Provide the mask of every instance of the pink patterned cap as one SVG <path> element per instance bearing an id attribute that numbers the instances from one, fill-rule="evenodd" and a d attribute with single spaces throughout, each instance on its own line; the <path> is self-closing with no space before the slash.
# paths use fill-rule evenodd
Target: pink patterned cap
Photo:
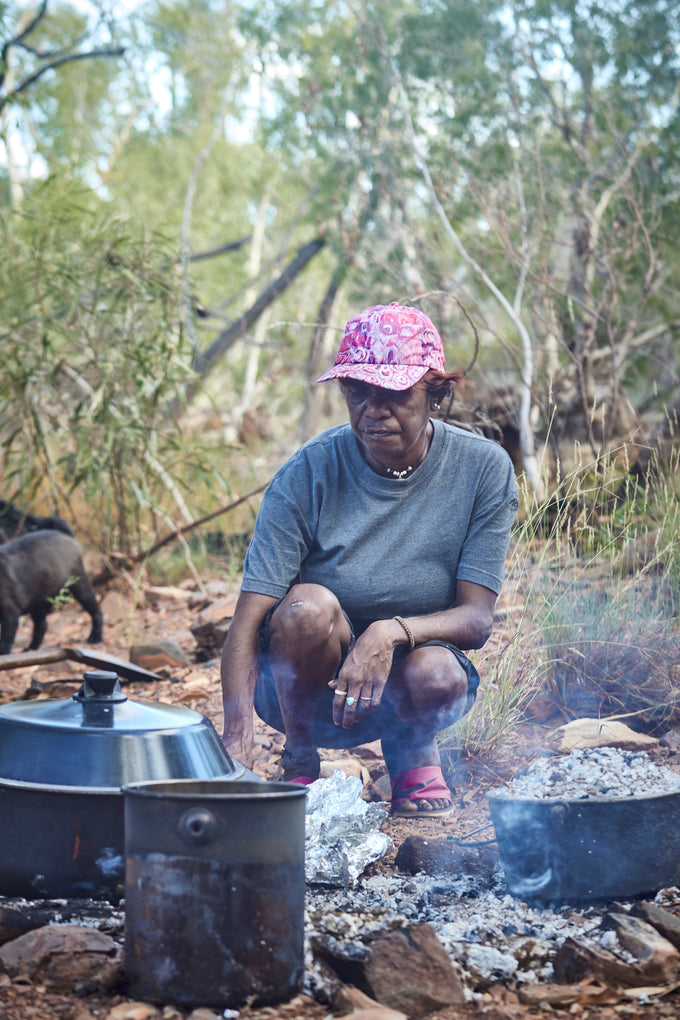
<path id="1" fill-rule="evenodd" d="M 444 371 L 445 365 L 443 346 L 439 333 L 429 318 L 417 308 L 392 304 L 368 307 L 349 321 L 333 367 L 319 378 L 317 382 L 338 378 L 350 378 L 388 389 L 403 390 L 410 388 L 430 369 Z"/>

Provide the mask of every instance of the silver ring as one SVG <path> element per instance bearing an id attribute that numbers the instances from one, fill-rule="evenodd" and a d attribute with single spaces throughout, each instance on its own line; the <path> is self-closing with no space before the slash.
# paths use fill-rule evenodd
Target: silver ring
<path id="1" fill-rule="evenodd" d="M 341 691 L 337 690 L 334 692 L 336 696 L 340 696 L 344 697 L 348 696 L 346 691 Z"/>
<path id="2" fill-rule="evenodd" d="M 359 700 L 367 700 L 371 701 L 373 699 L 369 696 L 359 696 Z"/>
<path id="3" fill-rule="evenodd" d="M 354 697 L 350 696 L 348 698 L 347 696 L 346 704 L 350 706 L 354 704 L 356 699 Z"/>

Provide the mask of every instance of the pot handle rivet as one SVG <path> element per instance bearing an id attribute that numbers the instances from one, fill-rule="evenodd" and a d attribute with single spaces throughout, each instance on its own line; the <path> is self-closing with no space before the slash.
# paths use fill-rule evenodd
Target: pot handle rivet
<path id="1" fill-rule="evenodd" d="M 191 808 L 181 817 L 178 827 L 181 835 L 189 842 L 196 845 L 203 845 L 212 839 L 217 829 L 217 820 L 211 812 L 204 808 Z"/>
<path id="2" fill-rule="evenodd" d="M 569 807 L 563 803 L 559 803 L 551 807 L 551 815 L 554 820 L 561 822 L 565 821 L 569 813 Z"/>

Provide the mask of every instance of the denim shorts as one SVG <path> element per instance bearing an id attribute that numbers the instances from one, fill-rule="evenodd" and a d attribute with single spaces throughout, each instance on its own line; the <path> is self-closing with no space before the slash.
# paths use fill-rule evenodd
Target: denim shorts
<path id="1" fill-rule="evenodd" d="M 332 704 L 334 693 L 330 687 L 319 699 L 314 722 L 314 739 L 317 746 L 325 748 L 344 748 L 369 743 L 384 736 L 406 731 L 410 728 L 399 720 L 390 702 L 385 697 L 374 712 L 355 723 L 347 730 L 333 723 Z M 280 600 L 271 606 L 261 626 L 259 634 L 260 648 L 260 667 L 254 695 L 254 705 L 257 715 L 265 722 L 280 732 L 286 733 L 274 679 L 269 666 L 270 625 L 272 616 L 279 604 Z M 474 703 L 480 679 L 476 668 L 463 652 L 455 646 L 445 641 L 431 640 L 415 647 L 441 646 L 449 649 L 465 671 L 468 679 L 467 703 L 463 714 L 467 713 Z M 411 651 L 405 646 L 398 646 L 394 653 L 393 665 L 399 664 Z M 356 641 L 352 623 L 345 614 L 350 630 L 351 637 L 348 652 Z"/>

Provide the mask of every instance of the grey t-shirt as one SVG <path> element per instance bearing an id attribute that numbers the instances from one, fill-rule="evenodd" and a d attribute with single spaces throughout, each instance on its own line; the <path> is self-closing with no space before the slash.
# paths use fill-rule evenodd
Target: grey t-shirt
<path id="1" fill-rule="evenodd" d="M 471 581 L 499 593 L 502 584 L 510 534 L 519 501 L 511 460 L 495 442 L 433 419 L 434 433 L 428 456 L 407 480 L 379 477 L 364 460 L 349 424 L 331 428 L 304 444 L 277 472 L 265 492 L 245 561 L 242 590 L 281 598 L 297 580 L 322 584 L 334 592 L 358 632 L 372 621 L 397 615 L 416 616 L 443 610 L 454 605 L 457 579 Z"/>

